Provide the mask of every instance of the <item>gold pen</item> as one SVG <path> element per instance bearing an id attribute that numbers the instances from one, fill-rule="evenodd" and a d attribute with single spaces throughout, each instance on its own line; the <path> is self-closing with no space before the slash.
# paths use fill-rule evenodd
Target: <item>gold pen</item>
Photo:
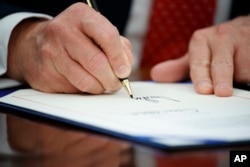
<path id="1" fill-rule="evenodd" d="M 97 12 L 98 10 L 95 0 L 86 0 L 87 3 L 89 7 L 90 7 L 96 10 Z"/>
<path id="2" fill-rule="evenodd" d="M 126 90 L 130 96 L 132 99 L 133 97 L 133 95 L 129 80 L 127 79 L 129 78 L 119 78 L 119 79 L 122 84 L 122 85 Z M 86 1 L 88 5 L 89 6 L 97 11 L 98 11 L 97 5 L 95 1 L 96 0 L 86 0 Z"/>

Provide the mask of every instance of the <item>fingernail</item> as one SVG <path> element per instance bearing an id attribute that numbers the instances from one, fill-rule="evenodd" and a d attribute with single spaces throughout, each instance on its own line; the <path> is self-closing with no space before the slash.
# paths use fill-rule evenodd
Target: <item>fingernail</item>
<path id="1" fill-rule="evenodd" d="M 231 96 L 233 92 L 233 90 L 232 85 L 224 83 L 220 83 L 216 85 L 215 92 L 216 95 L 225 97 L 227 96 Z"/>
<path id="2" fill-rule="evenodd" d="M 231 89 L 231 85 L 227 84 L 222 83 L 224 84 L 221 83 L 219 83 L 221 84 L 217 84 L 216 87 L 220 89 Z"/>
<path id="3" fill-rule="evenodd" d="M 124 65 L 122 65 L 118 70 L 116 73 L 116 75 L 120 78 L 125 78 L 129 76 L 130 72 L 130 68 L 128 66 Z"/>
<path id="4" fill-rule="evenodd" d="M 212 84 L 210 82 L 204 81 L 205 82 L 200 82 L 198 86 L 198 89 L 200 93 L 206 93 L 204 94 L 211 93 L 212 89 Z"/>
<path id="5" fill-rule="evenodd" d="M 200 82 L 199 85 L 200 87 L 204 87 L 204 88 L 208 87 L 212 87 L 212 84 L 209 82 L 203 81 L 205 82 Z"/>

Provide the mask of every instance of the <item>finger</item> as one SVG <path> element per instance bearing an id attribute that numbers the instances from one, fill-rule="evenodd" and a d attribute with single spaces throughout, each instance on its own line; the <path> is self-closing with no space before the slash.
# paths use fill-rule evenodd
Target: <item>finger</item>
<path id="1" fill-rule="evenodd" d="M 239 37 L 237 42 L 238 44 L 235 48 L 234 65 L 234 80 L 238 83 L 250 83 L 250 69 L 249 71 L 250 65 L 250 48 L 249 43 L 250 45 L 250 40 L 248 36 L 244 33 L 242 33 L 242 37 Z"/>
<path id="2" fill-rule="evenodd" d="M 188 56 L 186 55 L 182 57 L 174 60 L 171 60 L 160 63 L 153 67 L 151 71 L 151 77 L 154 81 L 159 82 L 174 82 L 181 81 L 187 79 L 189 75 L 189 71 Z"/>
<path id="3" fill-rule="evenodd" d="M 33 82 L 30 84 L 32 88 L 45 92 L 52 93 L 79 93 L 80 91 L 69 82 L 64 76 L 56 74 L 52 76 L 48 76 L 48 75 L 50 74 L 46 73 L 47 76 L 44 75 L 41 75 L 41 72 L 39 75 L 39 78 L 37 77 L 35 82 Z M 45 84 L 43 83 L 48 83 L 46 82 L 53 82 L 53 84 Z"/>
<path id="4" fill-rule="evenodd" d="M 63 57 L 61 57 L 55 65 L 59 73 L 60 73 L 67 78 L 70 83 L 78 89 L 82 91 L 82 92 L 86 92 L 94 94 L 100 94 L 104 92 L 104 89 L 100 83 L 85 70 L 83 69 L 81 65 L 71 59 L 65 54 Z"/>
<path id="5" fill-rule="evenodd" d="M 121 43 L 120 36 L 118 31 L 116 27 L 115 27 L 104 17 L 96 12 L 93 14 L 91 18 L 84 20 L 82 26 L 83 32 L 93 39 L 96 44 L 102 49 L 106 56 L 107 56 L 112 68 L 114 71 L 117 77 L 122 78 L 128 77 L 131 72 L 131 66 L 129 62 L 128 56 L 127 56 Z"/>
<path id="6" fill-rule="evenodd" d="M 190 76 L 194 85 L 195 89 L 198 93 L 205 94 L 209 94 L 213 93 L 213 89 L 210 71 L 210 65 L 211 53 L 208 44 L 207 37 L 204 35 L 202 30 L 200 31 L 196 31 L 192 37 L 190 41 L 188 54 L 189 56 L 190 72 Z"/>
<path id="7" fill-rule="evenodd" d="M 249 55 L 250 51 L 250 47 L 248 46 L 250 42 L 249 40 L 249 42 L 243 43 L 238 47 L 246 48 L 244 49 L 238 49 L 238 52 L 235 53 L 235 57 L 234 57 L 235 62 L 234 73 L 234 80 L 239 83 L 250 83 L 250 72 L 249 68 L 250 62 L 250 57 Z"/>
<path id="8" fill-rule="evenodd" d="M 69 36 L 68 34 L 66 38 L 62 39 L 66 41 L 72 41 L 68 44 L 65 44 L 66 49 L 69 55 L 85 69 L 88 73 L 90 75 L 97 80 L 99 84 L 101 84 L 104 89 L 111 92 L 116 91 L 121 87 L 121 85 L 118 79 L 115 75 L 105 54 L 102 50 L 93 43 L 90 39 L 85 36 L 79 31 L 75 31 L 74 34 L 69 32 Z"/>
<path id="9" fill-rule="evenodd" d="M 121 42 L 123 46 L 126 53 L 126 55 L 128 58 L 130 64 L 132 67 L 133 61 L 132 46 L 129 40 L 126 38 L 122 36 L 121 37 Z"/>
<path id="10" fill-rule="evenodd" d="M 228 96 L 232 95 L 233 90 L 232 87 L 234 68 L 234 46 L 233 41 L 235 40 L 231 37 L 231 33 L 228 34 L 228 31 L 231 31 L 228 26 L 220 25 L 222 26 L 218 26 L 217 31 L 219 38 L 216 38 L 211 44 L 212 58 L 211 63 L 212 61 L 211 69 L 212 79 L 213 81 L 214 93 L 219 96 Z"/>

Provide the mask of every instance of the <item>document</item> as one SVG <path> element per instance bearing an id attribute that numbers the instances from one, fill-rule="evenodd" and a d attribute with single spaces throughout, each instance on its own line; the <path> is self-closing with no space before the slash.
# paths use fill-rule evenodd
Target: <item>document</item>
<path id="1" fill-rule="evenodd" d="M 182 147 L 209 144 L 215 144 L 239 142 L 250 142 L 250 92 L 238 89 L 234 89 L 233 97 L 218 97 L 214 95 L 201 95 L 196 93 L 191 83 L 170 83 L 138 82 L 131 82 L 131 86 L 134 96 L 133 100 L 128 96 L 127 92 L 123 89 L 115 93 L 109 93 L 100 95 L 78 94 L 57 94 L 45 93 L 30 89 L 22 89 L 0 98 L 0 105 L 7 107 L 20 109 L 22 111 L 32 114 L 46 117 L 94 130 L 141 143 L 146 144 L 169 148 L 174 147 Z"/>

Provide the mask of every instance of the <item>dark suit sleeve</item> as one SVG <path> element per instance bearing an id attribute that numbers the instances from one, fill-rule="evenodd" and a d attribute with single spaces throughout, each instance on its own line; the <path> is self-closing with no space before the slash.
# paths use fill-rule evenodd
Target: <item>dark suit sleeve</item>
<path id="1" fill-rule="evenodd" d="M 17 12 L 30 12 L 47 14 L 53 16 L 55 16 L 72 4 L 78 1 L 64 0 L 49 0 L 51 1 L 45 0 L 39 0 L 33 1 L 25 0 L 19 1 L 21 0 L 0 0 L 0 16 L 1 18 L 9 14 L 11 14 Z"/>
<path id="2" fill-rule="evenodd" d="M 2 18 L 12 13 L 19 12 L 17 11 L 22 11 L 25 10 L 21 8 L 7 3 L 0 1 L 0 18 Z"/>
<path id="3" fill-rule="evenodd" d="M 238 16 L 243 15 L 249 15 L 250 13 L 250 1 L 248 0 L 233 0 L 232 2 L 231 11 L 230 18 L 232 19 Z"/>
<path id="4" fill-rule="evenodd" d="M 102 14 L 110 20 L 118 29 L 121 34 L 123 34 L 125 30 L 126 25 L 128 20 L 131 8 L 132 2 L 132 0 L 96 0 L 96 1 L 98 8 Z"/>
<path id="5" fill-rule="evenodd" d="M 40 13 L 47 14 L 51 16 L 55 16 L 57 15 L 71 5 L 76 2 L 83 2 L 83 0 L 79 1 L 75 0 L 32 0 L 34 1 L 28 0 L 0 0 L 0 18 L 1 18 L 9 14 L 16 12 L 35 12 Z M 107 18 L 108 18 L 110 22 L 116 26 L 121 34 L 123 34 L 128 18 L 132 1 L 130 0 L 96 0 L 98 8 L 99 8 L 101 14 L 102 14 Z"/>

